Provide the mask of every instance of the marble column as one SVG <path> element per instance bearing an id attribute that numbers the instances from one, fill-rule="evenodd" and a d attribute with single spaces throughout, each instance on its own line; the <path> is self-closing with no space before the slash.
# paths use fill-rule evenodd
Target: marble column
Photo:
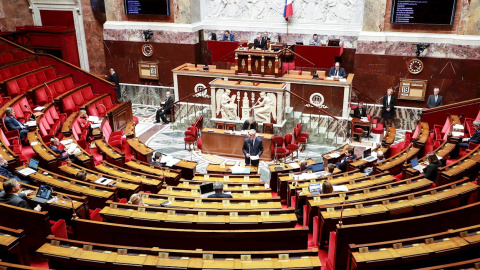
<path id="1" fill-rule="evenodd" d="M 106 17 L 107 21 L 123 21 L 124 19 L 124 12 L 125 14 L 123 0 L 105 0 Z"/>
<path id="2" fill-rule="evenodd" d="M 32 14 L 29 8 L 29 4 L 27 0 L 0 0 L 0 31 L 15 31 L 16 26 L 33 25 L 33 19 Z"/>
<path id="3" fill-rule="evenodd" d="M 480 35 L 480 1 L 463 1 L 462 6 L 463 4 L 462 15 L 462 19 L 459 23 L 458 30 L 458 34 L 465 35 Z"/>
<path id="4" fill-rule="evenodd" d="M 102 23 L 98 21 L 94 15 L 91 7 L 90 0 L 81 0 L 84 29 L 85 34 L 86 38 L 87 51 L 89 62 L 90 72 L 94 74 L 103 74 L 106 70 L 103 41 L 103 27 Z"/>
<path id="5" fill-rule="evenodd" d="M 201 21 L 200 8 L 200 1 L 196 0 L 173 0 L 172 6 L 175 23 L 189 24 Z"/>
<path id="6" fill-rule="evenodd" d="M 385 22 L 385 18 L 386 4 L 387 0 L 365 0 L 364 12 L 363 25 L 363 31 L 381 32 L 384 31 Z"/>

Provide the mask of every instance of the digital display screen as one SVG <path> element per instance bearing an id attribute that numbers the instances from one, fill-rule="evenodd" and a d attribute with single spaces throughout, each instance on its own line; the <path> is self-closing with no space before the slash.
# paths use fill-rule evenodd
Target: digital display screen
<path id="1" fill-rule="evenodd" d="M 170 15 L 169 4 L 169 0 L 125 0 L 125 13 L 128 15 Z"/>
<path id="2" fill-rule="evenodd" d="M 454 20 L 455 10 L 457 0 L 393 0 L 392 4 L 391 23 L 396 24 L 421 24 L 444 25 L 452 25 Z"/>

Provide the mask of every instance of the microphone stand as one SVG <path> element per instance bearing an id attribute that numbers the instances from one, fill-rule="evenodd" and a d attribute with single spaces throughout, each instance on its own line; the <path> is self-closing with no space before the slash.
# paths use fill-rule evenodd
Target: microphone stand
<path id="1" fill-rule="evenodd" d="M 278 164 L 277 161 L 278 161 L 277 158 L 277 144 L 275 141 L 274 151 L 275 155 L 274 156 L 274 164 Z"/>
<path id="2" fill-rule="evenodd" d="M 57 194 L 57 198 L 60 195 L 63 201 L 65 201 L 65 198 L 71 202 L 72 212 L 72 219 L 77 219 L 77 214 L 76 216 L 75 208 L 73 202 L 73 200 L 69 197 L 65 195 L 63 195 Z M 53 192 L 54 192 L 52 188 L 50 186 L 49 188 L 53 194 Z"/>
<path id="3" fill-rule="evenodd" d="M 343 220 L 342 222 L 343 216 L 344 206 L 349 197 L 347 196 L 345 196 L 344 201 L 342 204 L 341 212 L 340 221 L 339 219 L 338 225 L 339 227 L 343 227 Z"/>

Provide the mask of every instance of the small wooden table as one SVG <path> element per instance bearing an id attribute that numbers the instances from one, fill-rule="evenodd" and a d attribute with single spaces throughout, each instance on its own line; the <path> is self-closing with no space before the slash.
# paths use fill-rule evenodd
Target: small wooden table
<path id="1" fill-rule="evenodd" d="M 235 157 L 240 158 L 245 158 L 242 150 L 244 141 L 247 137 L 247 134 L 242 134 L 238 131 L 232 133 L 229 131 L 221 129 L 207 128 L 202 128 L 202 153 L 207 154 L 219 155 Z M 273 134 L 269 134 L 257 133 L 257 137 L 262 139 L 264 151 L 260 158 L 264 160 L 272 160 L 272 153 L 271 149 Z"/>
<path id="2" fill-rule="evenodd" d="M 370 118 L 368 122 L 361 121 L 361 119 L 359 118 L 353 117 L 353 119 L 352 120 L 355 126 L 366 127 L 368 128 L 368 135 L 366 136 L 370 136 L 371 131 L 372 127 L 372 122 Z"/>

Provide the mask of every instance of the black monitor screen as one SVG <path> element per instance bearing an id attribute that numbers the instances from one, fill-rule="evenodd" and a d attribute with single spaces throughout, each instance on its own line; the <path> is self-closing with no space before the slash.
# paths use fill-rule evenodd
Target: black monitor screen
<path id="1" fill-rule="evenodd" d="M 128 15 L 170 15 L 169 6 L 169 0 L 125 0 L 125 13 Z"/>
<path id="2" fill-rule="evenodd" d="M 455 10 L 457 0 L 393 0 L 392 2 L 391 23 L 398 24 L 422 24 L 445 25 L 453 25 Z"/>

